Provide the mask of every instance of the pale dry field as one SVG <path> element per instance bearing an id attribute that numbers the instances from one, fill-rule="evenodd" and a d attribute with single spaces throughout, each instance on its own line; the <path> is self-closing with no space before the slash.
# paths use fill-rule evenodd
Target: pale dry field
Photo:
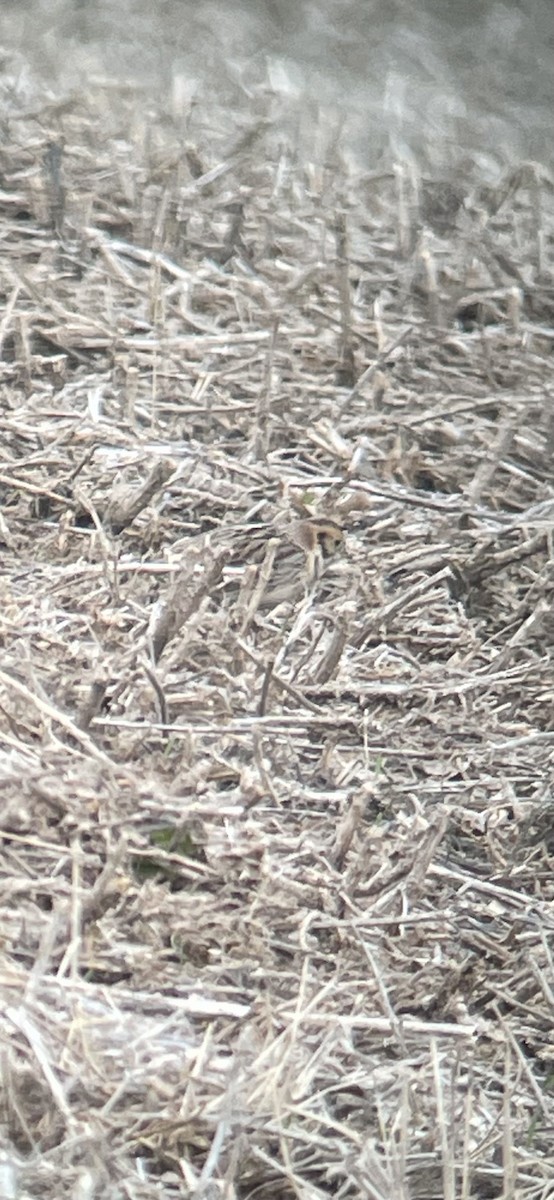
<path id="1" fill-rule="evenodd" d="M 171 1200 L 178 1197 L 235 1200 L 545 1200 L 554 1195 L 553 720 L 552 650 L 554 401 L 552 392 L 554 191 L 549 145 L 552 76 L 547 5 L 495 5 L 470 25 L 427 6 L 408 30 L 399 5 L 235 8 L 172 3 L 155 7 L 55 4 L 4 6 L 0 156 L 0 636 L 1 1200 Z M 217 545 L 221 526 L 247 549 L 258 526 L 300 516 L 340 521 L 345 543 L 319 586 L 268 612 L 257 572 Z"/>

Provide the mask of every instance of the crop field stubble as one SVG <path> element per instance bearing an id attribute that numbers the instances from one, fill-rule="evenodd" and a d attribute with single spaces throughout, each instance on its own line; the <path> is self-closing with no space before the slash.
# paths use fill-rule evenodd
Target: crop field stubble
<path id="1" fill-rule="evenodd" d="M 1 1074 L 0 1192 L 6 1197 L 141 1198 L 488 1197 L 546 1198 L 554 1191 L 552 1067 L 553 923 L 552 687 L 553 341 L 552 19 L 549 4 L 438 5 L 370 4 L 95 4 L 83 2 L 3 5 L 0 166 L 0 486 Z M 345 532 L 332 563 L 271 605 L 270 575 L 288 530 L 311 529 L 314 516 Z"/>

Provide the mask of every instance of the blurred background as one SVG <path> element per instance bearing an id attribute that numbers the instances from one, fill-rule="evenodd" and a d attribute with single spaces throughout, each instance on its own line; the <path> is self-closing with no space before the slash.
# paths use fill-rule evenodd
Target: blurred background
<path id="1" fill-rule="evenodd" d="M 51 83 L 85 90 L 87 79 L 107 74 L 133 83 L 165 100 L 173 117 L 178 97 L 199 95 L 205 105 L 211 98 L 242 111 L 259 103 L 260 94 L 279 98 L 283 120 L 308 120 L 310 111 L 323 107 L 339 129 L 342 146 L 368 167 L 384 152 L 423 155 L 427 166 L 436 171 L 461 162 L 465 153 L 482 158 L 482 167 L 493 172 L 523 157 L 549 164 L 552 154 L 552 119 L 554 108 L 554 6 L 551 0 L 291 0 L 91 0 L 3 0 L 0 24 L 6 63 L 14 53 L 20 57 L 20 70 L 38 71 Z"/>

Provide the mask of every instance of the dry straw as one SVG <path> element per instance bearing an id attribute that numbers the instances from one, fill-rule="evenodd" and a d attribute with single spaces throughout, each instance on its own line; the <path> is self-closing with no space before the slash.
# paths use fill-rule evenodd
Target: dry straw
<path id="1" fill-rule="evenodd" d="M 179 129 L 152 105 L 142 117 L 132 88 L 116 92 L 93 80 L 87 93 L 55 105 L 20 87 L 2 137 L 1 577 L 0 770 L 2 789 L 2 1147 L 0 1193 L 7 1198 L 316 1200 L 501 1197 L 544 1200 L 553 1192 L 552 730 L 552 299 L 545 249 L 553 235 L 552 182 L 533 165 L 509 173 L 491 190 L 468 168 L 451 202 L 412 166 L 392 162 L 373 172 L 348 169 L 337 154 L 312 165 L 305 144 L 280 131 L 267 89 L 253 93 L 261 117 L 236 119 L 209 99 L 191 106 Z M 299 512 L 339 520 L 345 547 L 316 587 L 268 611 L 254 574 L 246 596 L 214 533 L 265 527 L 270 537 Z"/>

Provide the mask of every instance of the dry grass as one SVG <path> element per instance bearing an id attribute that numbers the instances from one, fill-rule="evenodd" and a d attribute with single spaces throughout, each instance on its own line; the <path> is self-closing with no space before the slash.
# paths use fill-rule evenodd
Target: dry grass
<path id="1" fill-rule="evenodd" d="M 383 163 L 371 174 L 348 168 L 322 123 L 314 129 L 323 155 L 313 164 L 275 121 L 271 95 L 256 97 L 257 116 L 241 123 L 207 98 L 170 117 L 128 91 L 92 81 L 86 96 L 42 100 L 22 87 L 12 95 L 0 150 L 1 536 L 0 776 L 2 787 L 2 1196 L 116 1200 L 190 1196 L 266 1200 L 511 1197 L 542 1200 L 553 1194 L 552 752 L 553 300 L 549 252 L 554 229 L 552 180 L 535 165 L 515 169 L 493 190 L 474 179 L 426 181 L 404 162 Z M 199 537 L 225 522 L 242 527 L 301 507 L 340 519 L 347 533 L 344 557 L 321 593 L 270 615 L 228 602 L 225 557 L 198 551 Z"/>

